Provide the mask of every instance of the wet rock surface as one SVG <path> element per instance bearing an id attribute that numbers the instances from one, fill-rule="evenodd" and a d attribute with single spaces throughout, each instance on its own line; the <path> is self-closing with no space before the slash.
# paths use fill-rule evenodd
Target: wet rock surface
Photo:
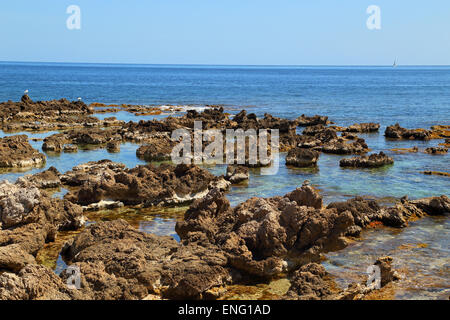
<path id="1" fill-rule="evenodd" d="M 18 135 L 14 136 L 11 136 L 0 138 L 0 167 L 10 167 L 8 168 L 17 167 L 23 168 L 30 167 L 39 166 L 44 164 L 46 160 L 45 155 L 41 153 L 30 145 L 28 141 L 28 137 L 25 135 Z"/>
<path id="2" fill-rule="evenodd" d="M 393 164 L 394 162 L 393 158 L 389 157 L 381 151 L 380 153 L 376 154 L 372 154 L 367 156 L 363 156 L 350 158 L 341 159 L 339 163 L 341 167 L 367 168 L 376 168 L 381 167 L 387 165 Z"/>

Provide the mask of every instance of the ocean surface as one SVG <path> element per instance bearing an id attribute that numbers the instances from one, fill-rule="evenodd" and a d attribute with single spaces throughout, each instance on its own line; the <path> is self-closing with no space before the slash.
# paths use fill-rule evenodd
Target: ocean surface
<path id="1" fill-rule="evenodd" d="M 361 122 L 377 122 L 381 124 L 380 133 L 361 134 L 373 152 L 383 151 L 394 158 L 394 165 L 378 169 L 341 169 L 338 164 L 342 156 L 321 154 L 317 170 L 288 168 L 284 164 L 285 154 L 281 154 L 278 173 L 273 176 L 261 176 L 258 170 L 252 170 L 248 185 L 233 188 L 227 195 L 233 206 L 253 196 L 266 197 L 285 194 L 299 186 L 306 179 L 321 190 L 326 203 L 360 195 L 391 203 L 397 198 L 407 195 L 412 198 L 450 194 L 450 178 L 441 176 L 429 176 L 422 174 L 426 170 L 450 172 L 450 155 L 431 155 L 421 152 L 426 147 L 439 145 L 444 140 L 418 141 L 394 141 L 385 139 L 383 134 L 386 126 L 398 123 L 405 128 L 426 128 L 439 124 L 450 125 L 450 67 L 316 67 L 146 65 L 28 63 L 4 63 L 0 64 L 0 101 L 18 101 L 26 88 L 34 101 L 65 98 L 75 100 L 80 96 L 86 103 L 162 105 L 180 105 L 200 108 L 206 105 L 223 105 L 226 111 L 233 114 L 243 109 L 261 116 L 267 112 L 275 116 L 293 119 L 301 115 L 327 115 L 335 124 L 344 126 Z M 402 231 L 404 236 L 395 238 L 408 243 L 424 242 L 432 238 L 434 243 L 420 248 L 422 253 L 410 258 L 415 264 L 420 263 L 438 285 L 430 287 L 438 294 L 417 294 L 407 289 L 397 294 L 398 298 L 440 298 L 450 291 L 449 276 L 449 224 L 438 219 L 426 219 L 425 222 L 416 222 L 412 230 Z M 135 152 L 139 145 L 124 143 L 119 154 L 112 154 L 103 149 L 81 150 L 77 153 L 63 153 L 57 156 L 48 154 L 46 166 L 24 172 L 0 171 L 0 178 L 13 181 L 22 175 L 38 172 L 52 166 L 63 172 L 80 163 L 107 158 L 133 167 L 144 162 L 136 158 Z M 179 211 L 172 213 L 133 212 L 133 222 L 143 231 L 176 236 L 173 225 L 183 215 Z M 378 253 L 391 253 L 406 265 L 408 259 L 402 250 L 400 255 L 390 251 L 392 231 L 367 232 L 368 241 L 363 241 L 354 252 L 371 259 Z M 330 255 L 329 270 L 343 276 L 337 265 L 357 268 L 362 260 L 356 259 L 346 250 Z M 125 111 L 113 114 L 96 114 L 100 119 L 111 115 L 128 122 L 152 118 L 148 116 L 138 117 Z M 399 154 L 389 150 L 395 148 L 409 148 L 418 145 L 420 152 Z M 226 166 L 208 167 L 214 174 L 225 174 Z M 43 138 L 56 132 L 34 134 L 25 133 L 34 138 Z M 439 263 L 439 276 L 433 274 L 432 263 Z M 36 148 L 41 149 L 42 141 L 30 142 Z M 442 272 L 447 274 L 442 281 Z M 65 193 L 63 189 L 57 196 Z M 374 246 L 373 241 L 380 245 Z"/>

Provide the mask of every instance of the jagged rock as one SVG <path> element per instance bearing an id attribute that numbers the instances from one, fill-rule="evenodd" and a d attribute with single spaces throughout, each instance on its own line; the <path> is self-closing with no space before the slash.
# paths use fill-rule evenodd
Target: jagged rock
<path id="1" fill-rule="evenodd" d="M 329 276 L 326 270 L 322 265 L 315 263 L 310 263 L 303 266 L 294 273 L 290 281 L 291 285 L 284 298 L 288 300 L 323 300 L 330 299 L 333 293 L 337 293 L 336 285 Z"/>
<path id="2" fill-rule="evenodd" d="M 184 245 L 176 242 L 173 238 L 166 236 L 158 236 L 137 231 L 124 221 L 119 219 L 111 222 L 101 222 L 91 226 L 83 231 L 70 243 L 66 245 L 62 252 L 66 259 L 80 267 L 82 279 L 80 292 L 96 299 L 142 299 L 150 293 L 160 293 L 163 297 L 175 299 L 199 299 L 211 288 L 223 285 L 231 280 L 230 273 L 225 267 L 228 259 L 214 246 L 201 246 L 193 243 Z M 109 279 L 115 280 L 110 283 Z"/>
<path id="3" fill-rule="evenodd" d="M 55 152 L 59 153 L 63 151 L 64 145 L 70 142 L 71 141 L 67 139 L 65 134 L 61 133 L 57 133 L 45 138 L 43 143 L 42 150 L 47 151 Z"/>
<path id="4" fill-rule="evenodd" d="M 334 210 L 317 209 L 306 205 L 321 206 L 321 197 L 310 186 L 304 186 L 282 197 L 275 197 L 266 199 L 252 198 L 231 209 L 228 200 L 217 190 L 213 190 L 205 197 L 194 202 L 186 213 L 184 221 L 177 223 L 176 230 L 180 238 L 188 242 L 203 240 L 218 246 L 226 253 L 231 267 L 245 273 L 265 277 L 271 277 L 294 267 L 299 264 L 319 259 L 320 253 L 345 247 L 347 242 L 344 238 L 348 228 L 354 224 L 352 216 L 349 212 L 338 214 Z"/>
<path id="5" fill-rule="evenodd" d="M 73 290 L 69 289 L 66 283 L 61 280 L 52 270 L 44 266 L 35 264 L 30 264 L 26 266 L 17 274 L 7 272 L 0 275 L 0 300 L 58 300 L 81 299 L 82 297 L 77 290 Z"/>
<path id="6" fill-rule="evenodd" d="M 222 177 L 216 177 L 206 170 L 194 165 L 188 165 L 182 164 L 175 166 L 168 164 L 162 164 L 156 167 L 150 164 L 145 166 L 141 165 L 131 169 L 126 169 L 121 165 L 104 160 L 99 162 L 91 162 L 74 169 L 69 173 L 61 177 L 61 181 L 80 186 L 80 181 L 85 181 L 78 190 L 72 191 L 65 195 L 65 199 L 84 206 L 104 200 L 120 201 L 128 205 L 144 204 L 144 206 L 181 204 L 190 202 L 205 195 L 211 188 L 218 187 L 224 190 L 230 186 Z"/>
<path id="7" fill-rule="evenodd" d="M 375 168 L 387 165 L 393 164 L 394 162 L 393 158 L 389 157 L 382 152 L 378 154 L 372 154 L 368 156 L 363 156 L 350 158 L 340 159 L 340 166 L 343 167 L 367 168 Z"/>
<path id="8" fill-rule="evenodd" d="M 321 149 L 323 153 L 342 154 L 361 154 L 368 153 L 369 149 L 363 138 L 359 138 L 355 141 L 351 143 L 347 143 L 343 138 L 337 138 L 339 139 L 332 140 L 324 144 Z"/>
<path id="9" fill-rule="evenodd" d="M 59 177 L 60 174 L 56 168 L 52 166 L 48 169 L 42 172 L 31 175 L 26 175 L 21 177 L 17 180 L 17 184 L 21 186 L 32 186 L 36 187 L 40 189 L 53 188 L 59 188 L 61 185 L 61 181 Z"/>
<path id="10" fill-rule="evenodd" d="M 14 136 L 8 136 L 0 139 L 0 167 L 28 167 L 39 166 L 45 163 L 46 159 L 45 155 L 41 153 L 30 145 L 28 141 L 28 137 L 25 135 L 18 135 Z"/>
<path id="11" fill-rule="evenodd" d="M 121 163 L 112 162 L 111 160 L 106 160 L 95 161 L 91 161 L 87 163 L 78 165 L 72 168 L 72 170 L 60 175 L 61 183 L 71 186 L 81 186 L 87 183 L 92 184 L 98 183 L 103 180 L 111 180 L 114 175 L 125 170 L 125 165 Z"/>
<path id="12" fill-rule="evenodd" d="M 259 129 L 275 129 L 279 130 L 279 133 L 282 133 L 295 132 L 296 127 L 298 123 L 294 120 L 290 120 L 278 118 L 271 115 L 265 112 L 264 117 L 264 118 L 259 120 L 258 122 L 259 126 Z"/>
<path id="13" fill-rule="evenodd" d="M 0 220 L 2 223 L 3 228 L 8 228 L 12 226 L 27 222 L 31 215 L 32 209 L 40 203 L 41 192 L 36 188 L 22 188 L 7 181 L 2 181 L 0 184 Z"/>
<path id="14" fill-rule="evenodd" d="M 249 172 L 247 167 L 243 166 L 229 165 L 226 172 L 225 179 L 229 181 L 233 184 L 237 184 L 241 182 L 245 181 L 249 179 Z"/>
<path id="15" fill-rule="evenodd" d="M 431 137 L 431 131 L 423 129 L 408 129 L 402 128 L 397 122 L 397 124 L 390 126 L 387 127 L 385 131 L 385 136 L 389 138 L 396 139 L 422 140 L 429 140 Z"/>
<path id="16" fill-rule="evenodd" d="M 307 167 L 316 166 L 319 158 L 319 152 L 307 149 L 296 147 L 298 148 L 291 149 L 288 153 L 285 160 L 287 165 L 292 165 L 298 167 Z"/>
<path id="17" fill-rule="evenodd" d="M 4 181 L 0 183 L 0 247 L 18 243 L 25 252 L 35 255 L 38 250 L 42 248 L 46 241 L 53 241 L 58 230 L 71 230 L 79 228 L 85 224 L 82 208 L 65 200 L 51 198 L 47 195 L 42 193 L 36 187 L 21 186 L 20 182 L 14 184 Z"/>

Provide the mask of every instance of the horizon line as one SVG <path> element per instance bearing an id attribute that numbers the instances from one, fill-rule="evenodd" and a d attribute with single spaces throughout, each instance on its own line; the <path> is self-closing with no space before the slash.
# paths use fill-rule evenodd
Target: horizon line
<path id="1" fill-rule="evenodd" d="M 392 64 L 372 64 L 374 65 L 366 64 L 222 64 L 200 63 L 150 63 L 128 62 L 89 62 L 57 61 L 31 61 L 9 60 L 0 60 L 0 63 L 21 63 L 25 64 L 29 63 L 56 64 L 74 64 L 119 65 L 138 65 L 161 66 L 228 66 L 259 67 L 392 67 Z M 397 67 L 449 67 L 450 65 L 442 64 L 401 64 L 396 66 Z"/>

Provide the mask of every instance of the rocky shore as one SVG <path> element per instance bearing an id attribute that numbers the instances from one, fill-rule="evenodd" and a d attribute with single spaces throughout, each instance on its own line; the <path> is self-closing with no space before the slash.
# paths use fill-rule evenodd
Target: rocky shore
<path id="1" fill-rule="evenodd" d="M 253 129 L 259 133 L 266 129 L 278 129 L 281 152 L 286 152 L 285 164 L 301 168 L 317 167 L 324 153 L 336 155 L 334 162 L 342 167 L 373 168 L 394 164 L 394 159 L 383 152 L 366 155 L 370 150 L 365 140 L 357 135 L 377 132 L 381 128 L 379 123 L 361 123 L 343 127 L 337 126 L 325 116 L 301 116 L 295 119 L 282 119 L 266 113 L 262 118 L 243 110 L 230 117 L 221 106 L 210 106 L 201 112 L 190 110 L 176 117 L 127 123 L 111 118 L 100 120 L 93 116 L 94 112 L 126 110 L 137 115 L 159 114 L 159 108 L 146 106 L 103 106 L 96 104 L 88 106 L 81 101 L 56 100 L 35 102 L 25 95 L 20 102 L 0 102 L 0 117 L 3 131 L 62 130 L 44 138 L 42 148 L 46 153 L 76 152 L 81 147 L 105 148 L 111 152 L 120 152 L 121 143 L 130 142 L 138 144 L 135 156 L 150 163 L 127 168 L 125 164 L 105 159 L 78 164 L 66 172 L 60 172 L 54 167 L 18 178 L 15 183 L 0 181 L 0 299 L 145 299 L 149 294 L 164 299 L 217 299 L 224 296 L 230 286 L 246 283 L 251 279 L 261 283 L 284 277 L 289 280 L 289 288 L 281 299 L 319 300 L 367 299 L 376 289 L 365 282 L 352 283 L 346 288 L 340 288 L 321 263 L 325 254 L 343 249 L 362 236 L 363 231 L 377 227 L 406 228 L 410 222 L 428 216 L 449 216 L 450 200 L 447 195 L 410 200 L 405 196 L 389 206 L 361 197 L 325 204 L 321 192 L 307 183 L 285 194 L 271 197 L 252 197 L 232 207 L 227 196 L 230 188 L 246 188 L 254 169 L 268 164 L 250 163 L 247 148 L 244 164 L 229 164 L 223 176 L 215 175 L 203 167 L 193 164 L 151 163 L 171 160 L 170 154 L 177 141 L 170 136 L 174 129 L 186 129 L 192 136 L 196 121 L 202 121 L 203 129 L 216 129 L 222 132 L 228 129 Z M 111 210 L 115 208 L 168 208 L 182 205 L 189 207 L 176 223 L 175 230 L 178 242 L 174 237 L 142 232 L 123 219 L 102 219 L 86 223 L 88 215 L 94 211 Z M 31 146 L 26 135 L 0 137 L 0 167 L 24 167 L 43 166 L 47 157 Z M 58 247 L 60 257 L 69 266 L 80 268 L 81 289 L 72 290 L 67 287 L 69 275 L 65 270 L 58 275 L 50 268 L 38 262 L 38 256 L 47 244 L 56 243 L 62 232 L 70 231 L 77 233 Z M 445 139 L 448 126 L 435 126 L 430 129 L 406 129 L 397 124 L 386 128 L 385 138 L 415 140 Z M 391 257 L 381 256 L 373 263 L 381 269 L 381 288 L 400 279 L 402 270 L 393 270 Z M 447 147 L 429 147 L 421 150 L 429 154 L 446 154 Z M 50 195 L 54 188 L 68 191 L 60 198 Z M 357 155 L 344 159 L 338 155 Z M 424 174 L 437 174 L 426 170 Z"/>

